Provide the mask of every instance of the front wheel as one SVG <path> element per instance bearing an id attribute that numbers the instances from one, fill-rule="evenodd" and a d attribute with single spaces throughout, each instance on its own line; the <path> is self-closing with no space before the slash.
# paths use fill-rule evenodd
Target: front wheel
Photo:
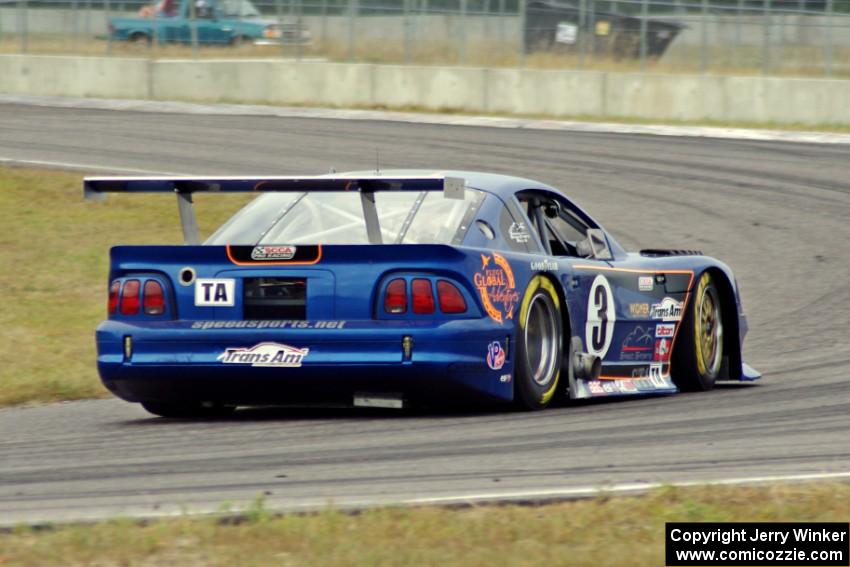
<path id="1" fill-rule="evenodd" d="M 225 417 L 233 413 L 235 406 L 228 406 L 217 404 L 211 405 L 207 405 L 199 403 L 171 403 L 149 402 L 141 402 L 142 407 L 150 413 L 161 417 L 172 418 L 212 418 Z"/>
<path id="2" fill-rule="evenodd" d="M 723 357 L 723 326 L 720 293 L 710 273 L 706 272 L 701 275 L 679 332 L 681 336 L 681 345 L 675 349 L 673 363 L 673 380 L 682 391 L 706 391 L 713 388 L 721 369 Z"/>
<path id="3" fill-rule="evenodd" d="M 560 300 L 552 282 L 543 276 L 534 276 L 530 282 L 525 292 L 519 312 L 517 340 L 517 351 L 514 364 L 516 380 L 515 385 L 515 404 L 522 409 L 535 410 L 543 409 L 549 404 L 558 388 L 562 361 L 562 324 Z"/>

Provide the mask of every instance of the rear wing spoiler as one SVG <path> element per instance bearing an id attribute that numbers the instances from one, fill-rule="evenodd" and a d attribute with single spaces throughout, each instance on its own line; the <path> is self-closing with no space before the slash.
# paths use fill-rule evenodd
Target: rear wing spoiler
<path id="1" fill-rule="evenodd" d="M 263 177 L 224 177 L 212 178 L 178 177 L 89 177 L 84 179 L 84 199 L 92 201 L 104 200 L 107 193 L 171 193 L 176 195 L 185 244 L 200 244 L 200 235 L 191 197 L 195 193 L 263 193 L 267 192 L 346 191 L 359 192 L 370 243 L 381 244 L 382 240 L 375 202 L 374 193 L 381 191 L 442 191 L 446 198 L 464 199 L 465 180 L 461 178 L 441 176 L 384 177 L 380 176 L 346 176 L 325 175 L 303 177 L 285 176 Z"/>

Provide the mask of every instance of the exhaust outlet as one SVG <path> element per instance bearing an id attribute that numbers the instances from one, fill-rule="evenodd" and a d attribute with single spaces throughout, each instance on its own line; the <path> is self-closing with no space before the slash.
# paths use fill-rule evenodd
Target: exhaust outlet
<path id="1" fill-rule="evenodd" d="M 601 360 L 598 356 L 581 352 L 575 352 L 573 362 L 574 373 L 576 378 L 588 380 L 597 380 L 601 373 Z"/>

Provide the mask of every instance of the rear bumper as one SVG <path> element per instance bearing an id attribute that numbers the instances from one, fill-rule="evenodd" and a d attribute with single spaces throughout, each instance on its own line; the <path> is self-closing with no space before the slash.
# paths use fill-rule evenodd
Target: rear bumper
<path id="1" fill-rule="evenodd" d="M 118 396 L 129 401 L 207 401 L 243 405 L 254 405 L 317 401 L 350 403 L 354 393 L 394 393 L 410 399 L 447 403 L 457 400 L 508 401 L 513 398 L 512 347 L 502 369 L 492 370 L 487 363 L 488 344 L 496 340 L 506 347 L 513 328 L 495 324 L 487 318 L 436 323 L 371 321 L 347 322 L 343 329 L 313 328 L 253 328 L 193 329 L 190 322 L 131 324 L 115 321 L 105 321 L 96 329 L 98 370 L 105 386 Z M 296 365 L 269 365 L 262 362 L 261 351 L 280 352 L 282 344 L 305 353 Z M 405 335 L 412 338 L 411 356 L 406 360 L 401 343 Z M 132 354 L 125 357 L 125 336 L 131 341 Z M 245 356 L 226 356 L 235 350 Z"/>

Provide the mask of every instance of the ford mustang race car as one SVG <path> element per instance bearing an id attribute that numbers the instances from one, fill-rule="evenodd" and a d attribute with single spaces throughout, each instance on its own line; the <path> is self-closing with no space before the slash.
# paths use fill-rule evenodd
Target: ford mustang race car
<path id="1" fill-rule="evenodd" d="M 401 407 L 413 403 L 477 401 L 511 402 L 523 409 L 543 409 L 555 399 L 660 394 L 711 389 L 717 380 L 752 381 L 761 376 L 741 359 L 747 325 L 735 278 L 727 265 L 693 250 L 626 251 L 595 220 L 555 188 L 528 179 L 472 172 L 393 171 L 306 177 L 222 178 L 86 178 L 83 189 L 87 199 L 102 199 L 107 192 L 176 194 L 186 245 L 169 246 L 116 246 L 111 249 L 107 319 L 96 328 L 97 362 L 102 381 L 111 392 L 160 416 L 221 415 L 237 406 L 321 402 L 373 407 Z M 194 193 L 250 192 L 258 195 L 201 244 L 193 207 Z"/>

